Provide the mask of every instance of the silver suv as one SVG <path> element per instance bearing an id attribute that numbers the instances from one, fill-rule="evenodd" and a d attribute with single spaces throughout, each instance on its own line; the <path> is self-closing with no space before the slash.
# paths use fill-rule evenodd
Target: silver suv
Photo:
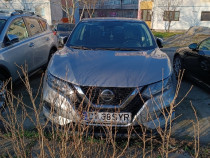
<path id="1" fill-rule="evenodd" d="M 169 111 L 171 103 L 174 99 L 174 90 L 171 78 L 172 72 L 170 61 L 167 55 L 159 49 L 154 37 L 145 22 L 134 19 L 118 18 L 107 18 L 99 19 L 85 19 L 79 22 L 71 34 L 64 48 L 56 53 L 50 61 L 44 81 L 43 96 L 44 103 L 43 112 L 47 119 L 59 125 L 82 122 L 84 124 L 93 127 L 102 127 L 106 126 L 126 128 L 132 126 L 139 128 L 140 123 L 148 129 L 154 130 L 159 127 L 165 127 L 167 120 L 163 114 L 162 110 Z M 175 117 L 174 112 L 170 114 L 171 118 Z"/>
<path id="2" fill-rule="evenodd" d="M 17 66 L 22 66 L 27 65 L 28 73 L 34 72 L 40 68 L 46 67 L 47 64 L 52 54 L 57 51 L 57 37 L 55 36 L 45 20 L 31 13 L 17 12 L 10 13 L 0 13 L 0 107 L 2 107 L 4 103 L 3 82 L 7 79 L 11 77 L 13 82 L 21 76 L 17 75 L 19 70 Z"/>

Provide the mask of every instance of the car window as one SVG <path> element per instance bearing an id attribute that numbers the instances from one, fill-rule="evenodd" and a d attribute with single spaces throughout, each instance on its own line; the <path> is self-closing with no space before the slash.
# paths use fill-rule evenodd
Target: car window
<path id="1" fill-rule="evenodd" d="M 20 18 L 15 20 L 14 20 L 10 26 L 9 27 L 7 33 L 8 36 L 10 34 L 18 36 L 19 40 L 22 40 L 28 37 L 28 33 L 24 22 L 22 18 Z"/>
<path id="2" fill-rule="evenodd" d="M 58 24 L 57 27 L 57 31 L 72 31 L 75 25 L 73 24 Z"/>
<path id="3" fill-rule="evenodd" d="M 26 24 L 28 27 L 30 31 L 32 36 L 38 34 L 42 32 L 42 30 L 40 24 L 37 19 L 33 18 L 25 18 L 26 20 Z"/>
<path id="4" fill-rule="evenodd" d="M 156 45 L 153 37 L 150 31 L 144 22 L 138 22 L 116 21 L 95 21 L 93 22 L 82 22 L 78 24 L 67 43 L 67 46 L 81 46 L 91 48 L 122 48 L 146 49 L 152 49 L 156 47 Z"/>
<path id="5" fill-rule="evenodd" d="M 45 21 L 41 20 L 40 21 L 41 25 L 44 31 L 48 30 L 47 29 L 47 23 Z"/>
<path id="6" fill-rule="evenodd" d="M 199 47 L 199 50 L 210 50 L 210 38 L 207 39 L 202 42 L 201 43 Z"/>
<path id="7" fill-rule="evenodd" d="M 0 19 L 0 35 L 2 31 L 6 22 L 6 20 L 2 19 Z"/>

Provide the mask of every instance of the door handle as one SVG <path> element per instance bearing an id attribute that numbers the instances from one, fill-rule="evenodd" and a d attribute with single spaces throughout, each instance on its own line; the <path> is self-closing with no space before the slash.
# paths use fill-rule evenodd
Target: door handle
<path id="1" fill-rule="evenodd" d="M 29 47 L 33 47 L 34 45 L 34 43 L 30 43 L 29 46 Z"/>

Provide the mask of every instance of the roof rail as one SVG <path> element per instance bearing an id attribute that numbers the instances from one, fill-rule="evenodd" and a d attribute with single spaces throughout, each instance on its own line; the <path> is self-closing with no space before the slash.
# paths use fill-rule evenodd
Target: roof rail
<path id="1" fill-rule="evenodd" d="M 0 10 L 0 14 L 10 14 L 11 12 L 7 10 Z"/>
<path id="2" fill-rule="evenodd" d="M 15 10 L 15 11 L 11 13 L 11 16 L 25 14 L 32 15 L 39 16 L 37 15 L 33 12 L 31 12 L 23 10 Z"/>

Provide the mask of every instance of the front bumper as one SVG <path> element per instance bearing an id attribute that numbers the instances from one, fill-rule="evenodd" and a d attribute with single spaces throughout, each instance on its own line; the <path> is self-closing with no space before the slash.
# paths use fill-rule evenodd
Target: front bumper
<path id="1" fill-rule="evenodd" d="M 65 125 L 71 123 L 76 123 L 74 124 L 80 123 L 92 126 L 102 127 L 105 126 L 112 126 L 122 128 L 135 127 L 141 125 L 145 127 L 149 130 L 153 130 L 159 128 L 164 128 L 166 123 L 166 120 L 172 120 L 175 116 L 175 112 L 168 113 L 173 106 L 175 92 L 173 88 L 171 88 L 165 91 L 161 94 L 155 96 L 150 99 L 148 99 L 136 113 L 132 120 L 129 123 L 125 124 L 114 124 L 116 123 L 111 124 L 93 123 L 82 120 L 81 116 L 72 104 L 69 98 L 63 95 L 56 90 L 51 88 L 45 81 L 44 86 L 43 99 L 44 101 L 43 112 L 46 118 L 52 122 L 59 125 Z M 160 109 L 166 109 L 164 114 L 160 112 L 159 113 Z M 170 119 L 167 118 L 170 117 Z"/>

